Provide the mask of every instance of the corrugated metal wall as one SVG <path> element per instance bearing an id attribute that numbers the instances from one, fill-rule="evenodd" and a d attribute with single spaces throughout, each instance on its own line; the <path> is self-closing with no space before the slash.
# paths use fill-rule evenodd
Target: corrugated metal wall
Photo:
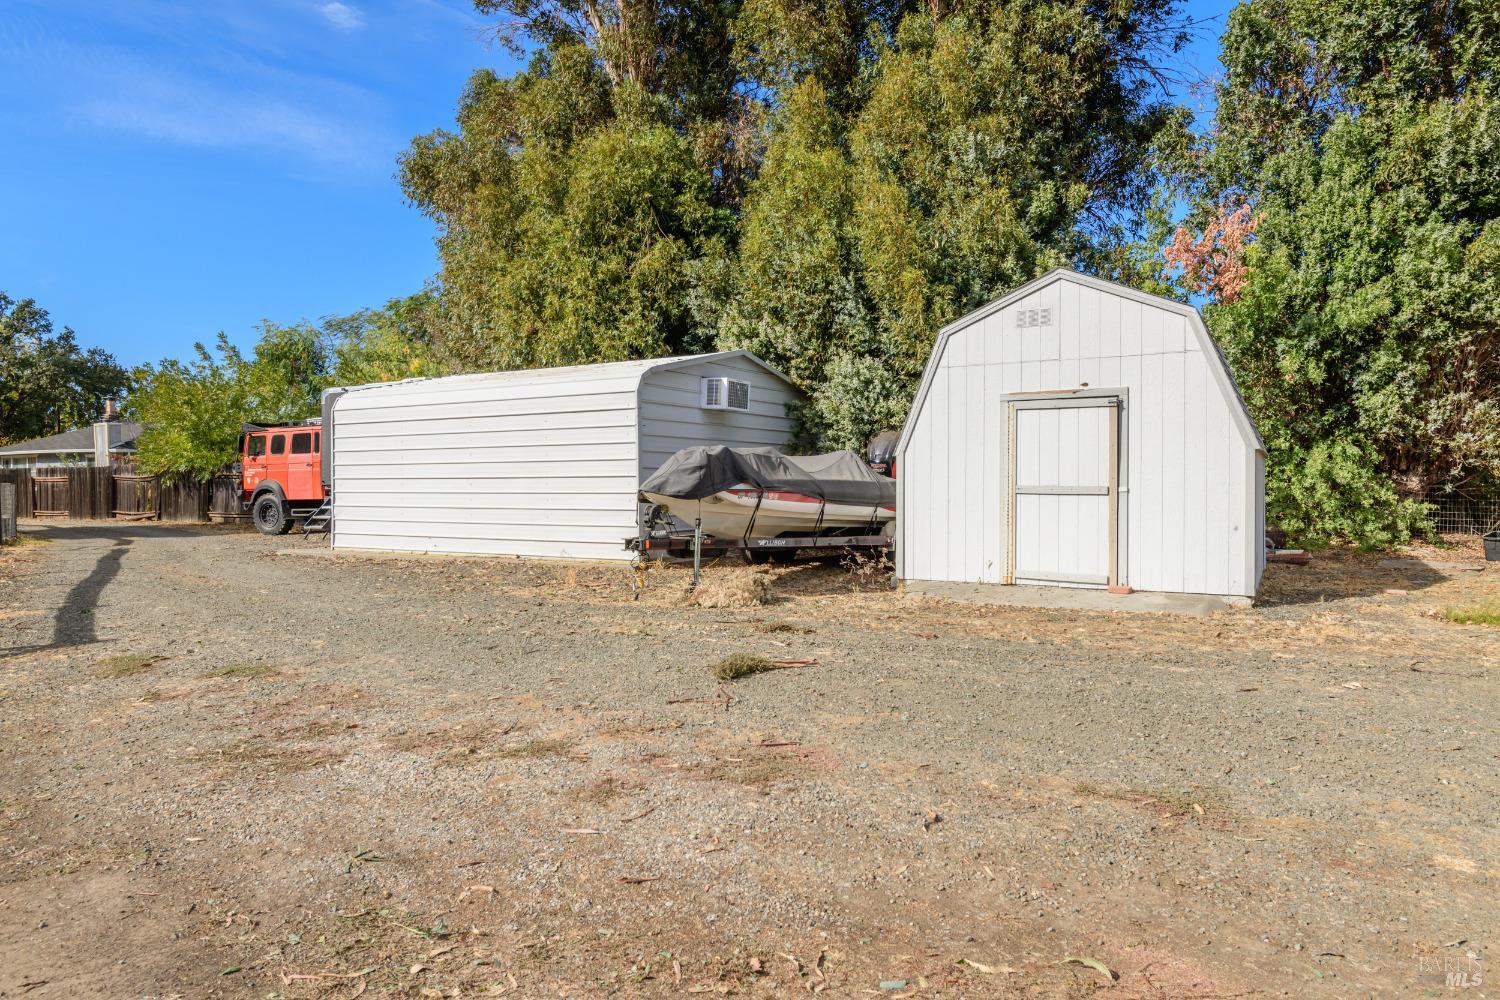
<path id="1" fill-rule="evenodd" d="M 786 408 L 798 398 L 794 388 L 755 362 L 741 357 L 732 357 L 672 368 L 656 368 L 643 375 L 640 392 L 640 477 L 644 479 L 681 448 L 718 444 L 746 447 L 784 447 L 792 434 L 792 423 Z M 728 377 L 751 383 L 749 412 L 704 410 L 699 406 L 700 380 L 705 377 Z"/>
<path id="2" fill-rule="evenodd" d="M 784 413 L 790 387 L 755 362 L 733 357 L 686 363 L 675 359 L 436 379 L 353 390 L 336 402 L 333 545 L 338 548 L 488 554 L 615 560 L 628 558 L 621 541 L 634 533 L 638 480 L 680 447 L 718 443 L 784 443 L 791 425 Z M 708 412 L 698 408 L 699 377 L 722 373 L 753 381 L 751 414 Z"/>
<path id="3" fill-rule="evenodd" d="M 1262 496 L 1262 474 L 1255 446 L 1231 415 L 1238 402 L 1219 382 L 1217 355 L 1205 355 L 1185 314 L 1061 274 L 1023 297 L 953 333 L 933 366 L 926 396 L 911 418 L 899 477 L 901 494 L 899 548 L 900 574 L 909 579 L 999 583 L 1004 575 L 1007 423 L 1004 395 L 1090 386 L 1129 389 L 1124 418 L 1127 458 L 1121 509 L 1126 551 L 1122 582 L 1139 590 L 1254 596 L 1262 564 L 1263 506 L 1246 498 Z M 1051 308 L 1052 325 L 1017 328 L 1017 310 Z"/>

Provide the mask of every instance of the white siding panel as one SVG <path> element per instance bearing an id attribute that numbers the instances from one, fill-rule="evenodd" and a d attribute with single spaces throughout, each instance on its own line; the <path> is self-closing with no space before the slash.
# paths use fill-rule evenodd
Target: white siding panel
<path id="1" fill-rule="evenodd" d="M 1163 383 L 1160 391 L 1163 405 L 1162 422 L 1162 456 L 1163 481 L 1161 486 L 1163 565 L 1162 583 L 1157 589 L 1172 591 L 1185 591 L 1186 529 L 1187 512 L 1185 504 L 1186 463 L 1185 440 L 1186 421 L 1184 386 L 1184 357 L 1181 353 L 1160 355 L 1163 365 Z"/>
<path id="2" fill-rule="evenodd" d="M 1208 372 L 1203 358 L 1196 355 L 1183 355 L 1183 417 L 1180 428 L 1183 439 L 1182 464 L 1182 526 L 1184 566 L 1181 588 L 1190 593 L 1209 593 L 1210 565 L 1214 560 L 1209 551 L 1208 516 L 1207 395 Z M 1222 537 L 1215 542 L 1215 547 L 1222 547 Z"/>
<path id="3" fill-rule="evenodd" d="M 964 558 L 966 581 L 977 582 L 983 578 L 985 554 L 978 542 L 983 536 L 984 508 L 985 424 L 982 418 L 984 407 L 984 365 L 971 365 L 965 369 L 965 385 L 964 416 L 966 440 L 965 489 L 963 523 L 972 527 L 964 533 L 960 542 Z"/>

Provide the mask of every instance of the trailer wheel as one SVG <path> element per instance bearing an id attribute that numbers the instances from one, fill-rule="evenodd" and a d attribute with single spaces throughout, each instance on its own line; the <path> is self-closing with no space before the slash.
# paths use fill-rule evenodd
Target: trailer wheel
<path id="1" fill-rule="evenodd" d="M 284 535 L 290 527 L 291 521 L 283 504 L 273 493 L 264 493 L 254 501 L 252 509 L 252 518 L 258 531 L 267 535 Z"/>

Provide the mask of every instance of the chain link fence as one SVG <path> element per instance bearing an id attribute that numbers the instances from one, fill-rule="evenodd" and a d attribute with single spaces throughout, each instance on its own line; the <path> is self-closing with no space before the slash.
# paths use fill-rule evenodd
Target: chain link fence
<path id="1" fill-rule="evenodd" d="M 1425 500 L 1434 506 L 1432 517 L 1435 529 L 1439 534 L 1483 534 L 1500 528 L 1500 491 L 1490 492 L 1465 492 L 1460 489 L 1449 492 L 1430 492 Z"/>

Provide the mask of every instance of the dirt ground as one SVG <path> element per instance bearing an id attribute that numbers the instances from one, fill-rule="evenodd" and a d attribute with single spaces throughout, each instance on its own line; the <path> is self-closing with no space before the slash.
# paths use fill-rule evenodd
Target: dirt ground
<path id="1" fill-rule="evenodd" d="M 218 530 L 75 522 L 24 526 L 30 542 L 0 554 L 0 997 L 567 997 L 709 995 L 1218 997 L 1488 994 L 1490 940 L 1500 928 L 1500 628 L 1449 623 L 1439 609 L 1500 598 L 1500 572 L 1380 565 L 1386 555 L 1322 554 L 1311 567 L 1273 566 L 1259 607 L 1202 618 L 965 606 L 907 599 L 870 574 L 802 563 L 769 572 L 771 604 L 747 607 L 687 607 L 684 570 L 654 572 L 645 598 L 632 601 L 627 570 L 491 559 L 320 558 L 283 554 L 327 543 Z M 709 666 L 733 652 L 810 663 L 719 684 Z M 1475 546 L 1395 554 L 1483 566 Z M 715 567 L 709 579 L 740 585 L 754 570 Z"/>

